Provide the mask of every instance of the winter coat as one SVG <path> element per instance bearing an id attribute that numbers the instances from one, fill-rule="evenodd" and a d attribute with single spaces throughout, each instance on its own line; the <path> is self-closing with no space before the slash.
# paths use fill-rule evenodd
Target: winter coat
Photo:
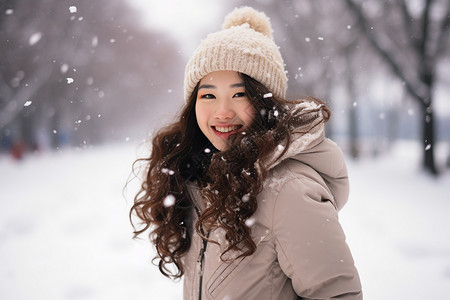
<path id="1" fill-rule="evenodd" d="M 322 124 L 320 130 L 310 135 L 305 135 L 294 141 L 288 151 L 282 158 L 270 163 L 271 167 L 262 191 L 257 197 L 258 207 L 252 218 L 252 237 L 257 246 L 255 254 L 230 261 L 221 261 L 220 256 L 224 249 L 224 230 L 217 229 L 210 233 L 209 238 L 220 242 L 220 245 L 203 241 L 193 228 L 199 214 L 205 208 L 198 186 L 192 182 L 188 187 L 195 206 L 189 226 L 192 233 L 190 250 L 182 259 L 185 268 L 184 283 L 184 300 L 195 299 L 259 300 L 270 299 L 274 300 L 295 299 L 298 295 L 305 299 L 362 299 L 360 279 L 338 218 L 338 212 L 347 201 L 348 193 L 348 177 L 342 153 L 335 143 L 324 138 Z"/>

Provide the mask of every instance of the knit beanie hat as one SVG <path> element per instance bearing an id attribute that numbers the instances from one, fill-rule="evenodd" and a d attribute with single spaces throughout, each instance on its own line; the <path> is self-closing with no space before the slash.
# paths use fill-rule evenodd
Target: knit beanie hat
<path id="1" fill-rule="evenodd" d="M 257 11 L 250 7 L 237 8 L 227 15 L 220 31 L 208 35 L 197 48 L 186 66 L 184 82 L 184 97 L 187 102 L 198 82 L 209 73 L 217 71 L 235 71 L 246 74 L 263 84 L 273 95 L 284 98 L 286 93 L 287 85 L 287 77 L 284 68 L 284 63 L 279 50 L 272 37 L 272 30 L 269 18 L 263 13 Z"/>

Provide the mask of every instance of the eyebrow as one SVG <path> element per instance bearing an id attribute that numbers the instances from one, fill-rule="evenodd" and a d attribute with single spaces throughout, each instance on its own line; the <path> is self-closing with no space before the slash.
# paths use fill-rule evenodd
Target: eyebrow
<path id="1" fill-rule="evenodd" d="M 199 90 L 204 88 L 205 89 L 214 89 L 218 88 L 214 85 L 206 84 L 202 84 L 204 85 L 200 85 L 198 89 L 199 89 Z M 232 88 L 243 87 L 245 86 L 244 83 L 236 83 L 229 86 Z"/>

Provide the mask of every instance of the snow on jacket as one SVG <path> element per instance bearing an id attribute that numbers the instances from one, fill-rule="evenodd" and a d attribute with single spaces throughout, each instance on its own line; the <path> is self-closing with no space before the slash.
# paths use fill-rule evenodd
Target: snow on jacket
<path id="1" fill-rule="evenodd" d="M 254 254 L 229 261 L 221 261 L 220 256 L 226 246 L 203 241 L 192 227 L 198 216 L 198 212 L 204 210 L 204 203 L 198 187 L 192 182 L 188 187 L 196 209 L 192 209 L 192 217 L 189 225 L 192 233 L 191 246 L 183 261 L 185 267 L 184 284 L 184 299 L 222 299 L 226 300 L 245 299 L 271 300 L 296 299 L 297 295 L 305 299 L 362 299 L 360 279 L 338 218 L 338 212 L 348 199 L 348 176 L 342 153 L 336 144 L 323 136 L 323 124 L 315 133 L 304 135 L 294 141 L 287 152 L 282 158 L 270 163 L 271 168 L 269 172 L 262 191 L 257 197 L 258 207 L 252 218 L 252 236 L 257 248 Z M 209 238 L 221 242 L 225 241 L 223 229 L 217 229 L 210 233 Z"/>

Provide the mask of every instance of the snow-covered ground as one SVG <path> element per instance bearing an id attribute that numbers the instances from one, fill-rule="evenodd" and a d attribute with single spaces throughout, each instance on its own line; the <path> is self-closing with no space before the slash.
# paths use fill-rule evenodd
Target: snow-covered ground
<path id="1" fill-rule="evenodd" d="M 146 240 L 132 240 L 128 213 L 138 181 L 133 181 L 124 189 L 131 170 L 131 164 L 138 155 L 136 145 L 105 146 L 80 150 L 66 149 L 59 152 L 28 156 L 24 161 L 16 162 L 5 156 L 0 157 L 0 300 L 68 300 L 181 299 L 182 282 L 174 283 L 160 274 L 150 261 L 153 251 Z M 351 180 L 351 195 L 348 205 L 341 211 L 341 220 L 361 276 L 366 300 L 393 299 L 450 299 L 450 228 L 448 224 L 450 212 L 450 171 L 435 180 L 419 171 L 419 148 L 415 143 L 397 144 L 390 154 L 378 159 L 366 159 L 356 162 L 348 161 Z"/>

